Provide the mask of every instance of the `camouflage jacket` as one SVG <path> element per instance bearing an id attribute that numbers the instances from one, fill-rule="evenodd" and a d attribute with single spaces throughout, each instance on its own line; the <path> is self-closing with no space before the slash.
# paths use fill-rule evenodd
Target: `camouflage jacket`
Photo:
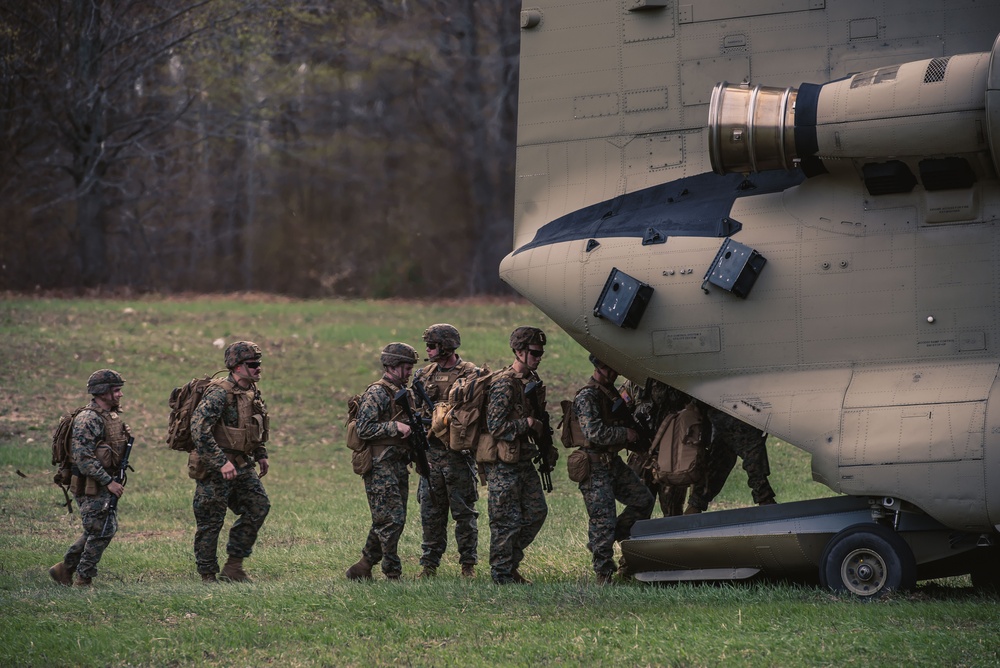
<path id="1" fill-rule="evenodd" d="M 394 404 L 394 395 L 401 387 L 384 374 L 381 379 L 368 387 L 361 397 L 356 420 L 356 425 L 359 438 L 371 444 L 404 444 L 396 423 L 398 421 L 404 421 L 401 410 Z"/>
<path id="2" fill-rule="evenodd" d="M 530 430 L 527 420 L 529 416 L 540 420 L 542 415 L 536 415 L 525 394 L 525 386 L 532 381 L 541 382 L 537 374 L 530 371 L 521 375 L 514 371 L 513 367 L 507 367 L 498 372 L 490 385 L 486 413 L 486 428 L 495 439 L 512 442 L 525 436 Z M 544 412 L 544 397 L 540 404 Z"/>
<path id="3" fill-rule="evenodd" d="M 586 440 L 584 447 L 589 448 L 614 451 L 625 446 L 628 438 L 626 420 L 622 418 L 615 418 L 612 414 L 612 408 L 615 400 L 621 397 L 613 385 L 599 385 L 596 380 L 592 379 L 585 387 L 578 391 L 573 403 L 573 410 L 579 421 L 582 432 Z"/>
<path id="4" fill-rule="evenodd" d="M 196 449 L 202 461 L 209 469 L 219 470 L 229 461 L 218 441 L 215 433 L 217 425 L 234 428 L 250 427 L 240 423 L 237 401 L 230 401 L 225 387 L 213 383 L 207 387 L 202 398 L 191 414 L 191 431 Z M 246 391 L 253 393 L 253 401 L 259 404 L 259 409 L 266 413 L 266 409 L 255 384 Z M 252 451 L 253 460 L 259 460 L 268 458 L 266 449 L 262 444 Z M 235 386 L 237 380 L 230 374 L 227 380 Z"/>
<path id="5" fill-rule="evenodd" d="M 74 419 L 70 445 L 75 474 L 92 478 L 101 485 L 107 486 L 113 479 L 114 471 L 108 472 L 98 459 L 96 452 L 99 444 L 108 443 L 119 457 L 123 451 L 123 447 L 128 437 L 128 427 L 122 422 L 118 412 L 110 412 L 102 410 L 93 399 L 90 404 L 80 411 Z"/>

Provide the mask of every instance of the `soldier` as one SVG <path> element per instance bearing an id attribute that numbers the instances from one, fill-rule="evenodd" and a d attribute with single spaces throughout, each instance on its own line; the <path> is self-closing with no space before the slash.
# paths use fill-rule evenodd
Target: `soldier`
<path id="1" fill-rule="evenodd" d="M 423 534 L 421 564 L 423 568 L 420 577 L 434 577 L 447 544 L 447 526 L 449 509 L 456 523 L 455 536 L 463 577 L 474 577 L 477 558 L 478 529 L 477 524 L 478 512 L 475 506 L 478 496 L 474 457 L 469 451 L 454 451 L 443 441 L 447 436 L 445 432 L 438 436 L 431 432 L 428 436 L 429 448 L 427 454 L 430 472 L 429 478 L 420 478 L 418 485 L 418 496 Z M 429 399 L 436 403 L 447 400 L 450 388 L 460 378 L 478 375 L 479 370 L 475 365 L 460 358 L 455 351 L 462 344 L 459 332 L 452 324 L 433 324 L 423 333 L 429 364 L 414 373 L 414 386 L 419 380 L 424 386 Z M 423 405 L 420 412 L 429 419 L 432 413 L 432 407 Z"/>
<path id="2" fill-rule="evenodd" d="M 573 411 L 579 422 L 585 441 L 580 450 L 588 455 L 590 466 L 590 475 L 579 483 L 589 518 L 588 547 L 592 554 L 593 569 L 600 584 L 612 584 L 616 568 L 614 560 L 614 543 L 628 537 L 635 521 L 650 518 L 655 501 L 653 496 L 634 471 L 624 463 L 618 453 L 620 449 L 638 441 L 638 432 L 630 426 L 632 419 L 614 383 L 618 376 L 616 371 L 591 354 L 589 358 L 594 367 L 594 372 L 587 385 L 577 392 L 573 405 Z M 616 501 L 623 503 L 626 507 L 618 516 Z M 616 401 L 621 408 L 616 410 Z"/>
<path id="3" fill-rule="evenodd" d="M 548 422 L 543 393 L 536 370 L 543 356 L 546 339 L 543 330 L 533 327 L 517 327 L 510 335 L 510 346 L 515 357 L 513 364 L 497 372 L 489 389 L 486 427 L 496 446 L 496 459 L 485 464 L 488 493 L 488 509 L 491 531 L 490 562 L 492 579 L 498 584 L 532 584 L 518 572 L 526 550 L 542 527 L 548 511 L 540 479 L 531 459 L 538 454 L 534 440 Z M 526 394 L 526 385 L 536 382 L 537 396 L 532 401 Z"/>
<path id="4" fill-rule="evenodd" d="M 712 442 L 708 454 L 707 470 L 703 483 L 694 486 L 684 515 L 703 512 L 722 489 L 739 456 L 743 461 L 743 467 L 748 476 L 748 482 L 754 502 L 759 505 L 776 504 L 774 491 L 768 482 L 769 470 L 766 447 L 766 433 L 717 409 L 709 409 L 709 415 L 713 428 Z"/>
<path id="5" fill-rule="evenodd" d="M 388 580 L 400 580 L 402 568 L 397 552 L 400 537 L 405 525 L 408 494 L 410 448 L 406 442 L 411 432 L 410 426 L 402 420 L 402 411 L 394 402 L 395 393 L 406 387 L 417 359 L 416 351 L 407 344 L 395 342 L 385 346 L 381 352 L 380 359 L 384 372 L 380 379 L 368 387 L 361 397 L 356 423 L 358 435 L 371 451 L 372 468 L 363 478 L 372 519 L 372 523 L 360 560 L 347 569 L 346 577 L 351 580 L 372 580 L 372 567 L 382 562 L 382 570 Z"/>
<path id="6" fill-rule="evenodd" d="M 226 348 L 223 359 L 230 375 L 209 385 L 191 415 L 191 431 L 195 446 L 193 459 L 199 466 L 193 504 L 196 527 L 194 546 L 197 569 L 204 583 L 216 583 L 219 572 L 217 546 L 228 508 L 240 517 L 230 529 L 227 550 L 228 558 L 220 574 L 231 582 L 250 582 L 242 561 L 250 556 L 260 530 L 270 509 L 270 502 L 261 481 L 270 469 L 265 444 L 268 437 L 268 413 L 257 386 L 261 376 L 261 348 L 251 341 L 237 341 Z M 260 466 L 259 477 L 254 465 Z"/>
<path id="7" fill-rule="evenodd" d="M 65 553 L 63 560 L 49 569 L 50 576 L 61 585 L 70 586 L 76 572 L 76 586 L 90 586 L 93 578 L 97 575 L 97 564 L 117 531 L 117 515 L 109 508 L 113 497 L 122 497 L 124 486 L 113 479 L 121 462 L 129 436 L 129 428 L 120 418 L 120 401 L 125 380 L 117 371 L 101 368 L 88 378 L 87 390 L 92 396 L 91 402 L 77 413 L 72 423 L 71 454 L 73 463 L 71 488 L 80 510 L 83 532 Z"/>

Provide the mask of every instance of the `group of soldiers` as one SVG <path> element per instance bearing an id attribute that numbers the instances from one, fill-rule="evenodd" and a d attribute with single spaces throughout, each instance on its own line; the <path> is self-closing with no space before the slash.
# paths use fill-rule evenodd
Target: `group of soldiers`
<path id="1" fill-rule="evenodd" d="M 475 578 L 478 559 L 478 479 L 486 480 L 490 529 L 489 573 L 496 584 L 531 584 L 519 571 L 526 552 L 544 524 L 548 512 L 543 481 L 558 459 L 538 368 L 545 352 L 546 334 L 537 327 L 521 326 L 509 335 L 513 362 L 490 375 L 483 408 L 483 434 L 476 450 L 454 450 L 436 430 L 426 435 L 426 462 L 417 489 L 422 531 L 420 577 L 435 577 L 448 543 L 448 515 L 455 519 L 455 534 L 462 577 Z M 194 551 L 197 570 L 205 584 L 250 581 L 242 562 L 250 555 L 271 505 L 261 480 L 268 472 L 267 410 L 259 391 L 262 351 L 255 343 L 241 340 L 227 347 L 223 356 L 229 376 L 211 381 L 192 412 L 189 425 L 194 446 L 189 458 L 189 475 L 197 481 L 192 505 L 196 522 Z M 428 364 L 414 371 L 419 355 L 407 343 L 388 343 L 380 353 L 383 375 L 361 394 L 356 421 L 357 435 L 372 457 L 363 477 L 372 523 L 359 560 L 345 571 L 349 580 L 370 580 L 377 564 L 388 580 L 399 580 L 403 571 L 397 548 L 406 521 L 410 464 L 418 459 L 412 434 L 430 420 L 434 403 L 444 403 L 458 380 L 480 377 L 484 370 L 458 356 L 461 334 L 452 324 L 430 325 L 423 334 Z M 614 561 L 614 544 L 628 537 L 635 521 L 649 518 L 658 497 L 664 516 L 681 514 L 687 487 L 665 487 L 649 476 L 640 447 L 640 424 L 652 429 L 665 415 L 693 401 L 689 396 L 654 380 L 641 388 L 630 382 L 617 389 L 618 372 L 592 355 L 593 374 L 571 403 L 584 440 L 578 444 L 588 471 L 578 481 L 588 516 L 588 547 L 597 581 L 603 584 L 630 577 L 627 563 Z M 87 380 L 91 402 L 74 413 L 71 436 L 73 494 L 80 509 L 83 532 L 48 573 L 58 584 L 88 586 L 97 573 L 97 565 L 117 530 L 116 504 L 125 487 L 115 476 L 131 432 L 118 413 L 125 379 L 116 370 L 100 369 Z M 762 431 L 699 403 L 712 425 L 705 476 L 692 489 L 685 514 L 703 512 L 722 488 L 738 456 L 742 458 L 756 504 L 774 503 Z M 228 509 L 239 517 L 229 531 L 226 563 L 220 569 L 216 549 Z M 396 399 L 402 392 L 411 403 L 406 411 Z M 634 451 L 627 465 L 619 455 L 622 449 Z M 406 390 L 418 386 L 423 390 L 415 401 Z"/>
<path id="2" fill-rule="evenodd" d="M 189 456 L 189 475 L 196 480 L 193 507 L 196 524 L 194 551 L 197 570 L 204 583 L 217 583 L 220 578 L 234 582 L 250 581 L 242 562 L 251 554 L 259 532 L 270 509 L 269 499 L 260 479 L 270 470 L 265 444 L 267 437 L 267 410 L 256 384 L 260 379 L 262 351 L 257 344 L 243 340 L 229 345 L 223 355 L 229 376 L 211 381 L 189 417 L 194 449 Z M 61 585 L 89 586 L 97 573 L 97 565 L 118 529 L 115 500 L 124 494 L 124 485 L 115 476 L 125 453 L 130 430 L 120 417 L 120 402 L 125 379 L 114 369 L 101 369 L 90 375 L 86 389 L 93 399 L 74 414 L 71 435 L 72 480 L 70 486 L 80 511 L 83 531 L 58 563 L 49 569 L 50 576 Z M 220 573 L 216 547 L 229 508 L 239 517 L 230 529 L 226 549 L 228 558 Z"/>
<path id="3" fill-rule="evenodd" d="M 448 514 L 455 519 L 455 534 L 462 577 L 475 577 L 478 541 L 477 474 L 486 480 L 490 529 L 489 573 L 496 584 L 531 584 L 519 571 L 526 550 L 541 530 L 548 512 L 543 481 L 559 455 L 551 445 L 551 430 L 542 384 L 537 371 L 545 351 L 546 335 L 540 328 L 523 326 L 510 333 L 511 364 L 490 375 L 484 409 L 484 433 L 476 450 L 455 451 L 433 430 L 426 438 L 426 469 L 418 484 L 422 537 L 419 578 L 435 576 L 447 546 Z M 592 355 L 593 374 L 571 404 L 584 441 L 579 445 L 589 471 L 578 481 L 589 519 L 588 544 L 597 581 L 605 585 L 631 576 L 627 563 L 614 561 L 614 544 L 628 537 L 634 523 L 651 515 L 658 495 L 664 515 L 680 515 L 688 488 L 664 488 L 644 475 L 642 460 L 632 457 L 627 465 L 619 454 L 622 449 L 639 450 L 639 419 L 652 428 L 668 412 L 693 399 L 655 380 L 642 388 L 627 382 L 625 397 L 615 385 L 619 373 Z M 387 580 L 399 580 L 403 572 L 397 546 L 405 524 L 409 484 L 409 464 L 419 459 L 411 434 L 413 429 L 395 397 L 404 395 L 412 374 L 414 387 L 424 386 L 415 401 L 423 421 L 431 422 L 432 405 L 448 400 L 450 389 L 461 379 L 479 377 L 483 370 L 457 355 L 462 340 L 456 327 L 442 322 L 428 327 L 423 334 L 429 364 L 413 372 L 419 358 L 415 349 L 402 342 L 389 343 L 380 353 L 383 375 L 362 393 L 356 421 L 357 434 L 371 451 L 372 466 L 362 474 L 372 519 L 360 559 L 345 571 L 349 580 L 371 580 L 378 564 Z M 699 403 L 699 408 L 713 419 L 704 482 L 694 485 L 685 515 L 703 511 L 722 488 L 738 456 L 742 457 L 756 504 L 774 503 L 774 493 L 767 480 L 766 436 L 759 430 Z M 623 401 L 629 410 L 618 410 Z"/>

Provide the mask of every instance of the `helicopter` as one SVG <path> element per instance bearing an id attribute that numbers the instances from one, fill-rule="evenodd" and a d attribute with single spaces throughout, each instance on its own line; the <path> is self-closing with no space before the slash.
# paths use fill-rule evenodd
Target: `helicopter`
<path id="1" fill-rule="evenodd" d="M 636 383 L 656 378 L 811 454 L 812 477 L 837 494 L 828 498 L 639 521 L 620 548 L 636 578 L 649 582 L 741 580 L 760 576 L 808 580 L 868 599 L 939 576 L 971 575 L 974 586 L 998 587 L 1000 533 L 1000 5 L 972 0 L 687 0 L 525 0 L 522 6 L 513 249 L 500 264 L 499 275 L 589 351 Z"/>

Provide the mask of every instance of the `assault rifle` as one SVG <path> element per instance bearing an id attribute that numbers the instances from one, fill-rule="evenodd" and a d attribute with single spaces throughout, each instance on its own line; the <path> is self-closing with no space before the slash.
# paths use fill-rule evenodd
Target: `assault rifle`
<path id="1" fill-rule="evenodd" d="M 124 487 L 127 483 L 127 470 L 135 471 L 131 467 L 129 461 L 134 441 L 134 437 L 130 435 L 127 441 L 124 453 L 121 460 L 118 472 L 113 477 L 113 481 L 119 483 Z M 112 494 L 112 497 L 108 504 L 108 513 L 105 520 L 100 537 L 104 537 L 107 531 L 109 522 L 113 516 L 116 516 L 119 497 Z"/>
<path id="2" fill-rule="evenodd" d="M 402 410 L 406 416 L 411 430 L 408 440 L 411 446 L 413 463 L 417 473 L 425 478 L 429 479 L 430 473 L 429 464 L 427 458 L 427 452 L 429 448 L 425 427 L 423 422 L 413 409 L 411 404 L 408 389 L 402 388 L 395 394 L 394 401 Z"/>
<path id="3" fill-rule="evenodd" d="M 648 425 L 637 419 L 624 400 L 620 398 L 614 401 L 611 411 L 613 418 L 627 422 L 626 426 L 636 430 L 638 437 L 634 443 L 627 443 L 625 447 L 628 450 L 638 452 L 647 452 L 649 449 L 655 436 L 655 429 L 651 429 Z"/>
<path id="4" fill-rule="evenodd" d="M 429 414 L 433 414 L 435 403 L 428 395 L 422 381 L 418 379 L 411 382 L 411 387 L 422 405 L 426 406 Z M 431 418 L 429 417 L 423 419 L 423 423 L 426 425 L 431 423 Z"/>
<path id="5" fill-rule="evenodd" d="M 539 396 L 539 390 L 542 386 L 541 381 L 531 381 L 525 387 L 525 396 L 528 400 L 535 414 L 540 417 L 541 427 L 541 432 L 532 438 L 538 448 L 539 453 L 534 462 L 538 467 L 543 489 L 550 493 L 553 489 L 551 474 L 553 467 L 551 463 L 558 455 L 553 444 L 553 431 L 548 413 L 542 408 Z"/>

